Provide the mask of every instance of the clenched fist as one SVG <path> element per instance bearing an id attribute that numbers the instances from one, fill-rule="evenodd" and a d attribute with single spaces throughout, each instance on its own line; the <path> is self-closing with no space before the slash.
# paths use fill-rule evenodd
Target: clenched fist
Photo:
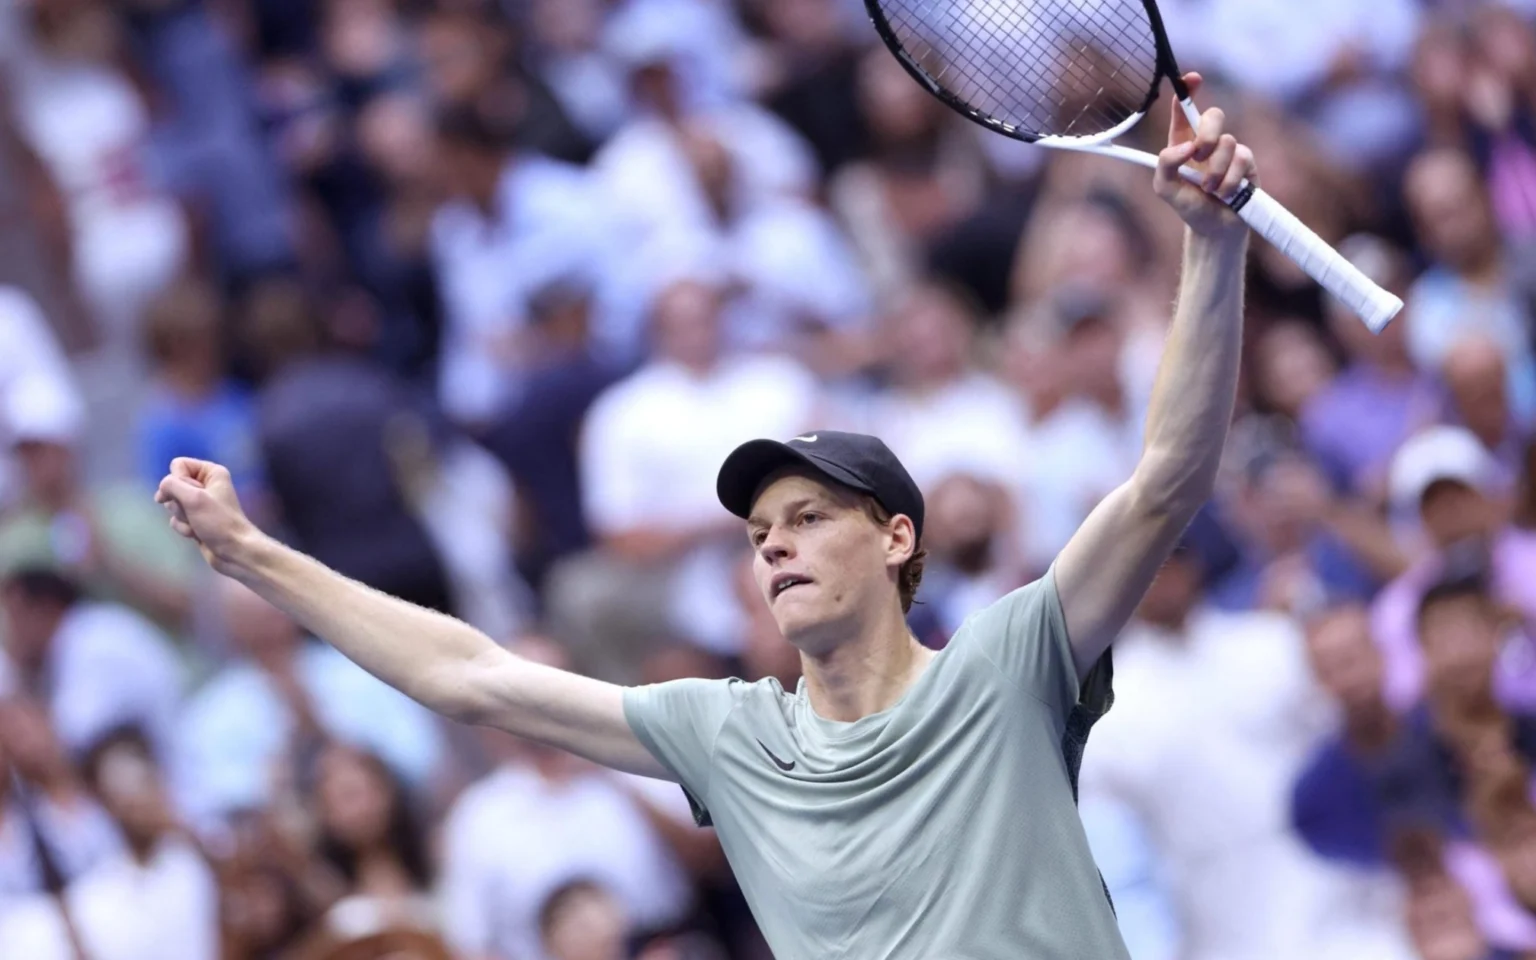
<path id="1" fill-rule="evenodd" d="M 217 571 L 230 576 L 241 565 L 242 554 L 261 534 L 241 509 L 228 469 L 218 464 L 190 458 L 177 458 L 172 462 L 169 473 L 160 483 L 155 498 L 171 515 L 171 526 L 179 534 L 197 543 L 205 559 Z"/>

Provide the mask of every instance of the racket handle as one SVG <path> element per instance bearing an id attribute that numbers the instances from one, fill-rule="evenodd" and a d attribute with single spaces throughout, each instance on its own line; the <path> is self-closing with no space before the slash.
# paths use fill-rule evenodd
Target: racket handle
<path id="1" fill-rule="evenodd" d="M 1356 312 L 1373 332 L 1379 333 L 1403 307 L 1401 300 L 1375 283 L 1262 189 L 1253 188 L 1246 202 L 1234 206 L 1243 221 L 1290 258 L 1332 295 Z M 1238 193 L 1239 200 L 1248 191 Z"/>

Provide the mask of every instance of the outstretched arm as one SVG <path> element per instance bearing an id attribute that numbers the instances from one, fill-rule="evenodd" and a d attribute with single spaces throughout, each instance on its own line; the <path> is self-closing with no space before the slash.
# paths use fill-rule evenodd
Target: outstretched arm
<path id="1" fill-rule="evenodd" d="M 1055 576 L 1079 677 L 1085 676 L 1127 621 L 1186 526 L 1211 493 L 1233 409 L 1241 349 L 1243 277 L 1248 230 L 1231 210 L 1206 194 L 1231 197 L 1244 179 L 1255 179 L 1253 155 L 1223 130 L 1224 118 L 1220 110 L 1206 111 L 1196 132 L 1176 107 L 1168 148 L 1161 153 L 1155 188 L 1188 224 L 1179 297 L 1149 407 L 1142 457 L 1131 479 L 1107 496 L 1092 512 L 1058 557 Z M 1206 172 L 1205 191 L 1183 180 L 1176 171 L 1189 163 Z M 1195 90 L 1200 79 L 1191 73 L 1186 79 Z"/>
<path id="2" fill-rule="evenodd" d="M 567 750 L 611 768 L 661 779 L 675 779 L 634 736 L 623 713 L 622 688 L 517 657 L 465 623 L 371 589 L 264 535 L 242 514 L 227 470 L 215 464 L 179 457 L 155 497 L 171 511 L 176 532 L 195 540 L 214 569 L 242 582 L 375 676 L 431 709 L 459 721 L 497 727 L 516 735 Z"/>

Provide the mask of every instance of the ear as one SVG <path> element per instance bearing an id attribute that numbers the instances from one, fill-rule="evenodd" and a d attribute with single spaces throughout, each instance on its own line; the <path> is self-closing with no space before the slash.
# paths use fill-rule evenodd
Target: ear
<path id="1" fill-rule="evenodd" d="M 916 553 L 917 541 L 914 525 L 908 515 L 898 514 L 892 518 L 887 529 L 887 553 L 888 563 L 898 567 L 903 564 Z"/>

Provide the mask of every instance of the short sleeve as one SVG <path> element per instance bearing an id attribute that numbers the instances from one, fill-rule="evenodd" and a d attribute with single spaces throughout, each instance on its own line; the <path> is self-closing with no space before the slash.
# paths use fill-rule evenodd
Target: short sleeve
<path id="1" fill-rule="evenodd" d="M 635 735 L 658 762 L 672 772 L 687 794 L 694 808 L 695 819 L 701 826 L 709 823 L 710 782 L 716 741 L 737 700 L 735 689 L 742 681 L 690 679 L 626 688 L 623 701 L 626 719 Z"/>
<path id="2" fill-rule="evenodd" d="M 1074 660 L 1052 567 L 1043 577 L 1010 593 L 968 619 L 962 630 L 970 632 L 969 640 L 1009 678 L 1032 696 L 1048 705 L 1064 719 L 1079 700 L 1079 687 Z"/>

